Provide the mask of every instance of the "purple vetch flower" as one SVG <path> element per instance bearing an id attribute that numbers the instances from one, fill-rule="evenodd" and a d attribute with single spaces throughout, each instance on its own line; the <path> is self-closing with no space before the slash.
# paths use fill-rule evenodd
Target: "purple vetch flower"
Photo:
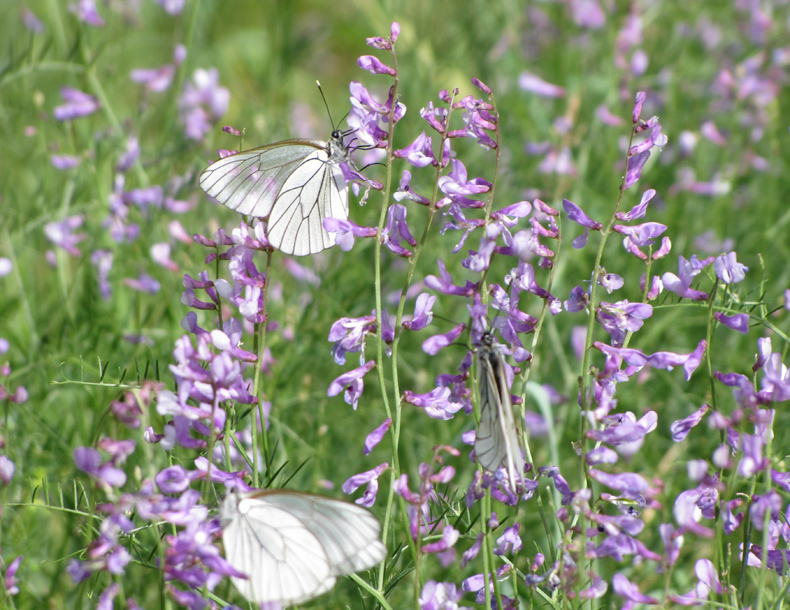
<path id="1" fill-rule="evenodd" d="M 617 219 L 626 222 L 630 222 L 644 217 L 646 213 L 650 200 L 656 195 L 656 191 L 653 189 L 649 189 L 643 193 L 640 203 L 635 206 L 627 213 L 622 212 L 618 212 L 614 215 Z"/>
<path id="2" fill-rule="evenodd" d="M 437 297 L 428 293 L 421 293 L 416 299 L 414 315 L 411 320 L 402 321 L 402 327 L 407 330 L 418 331 L 423 329 L 429 325 L 433 318 L 433 313 L 432 309 Z"/>
<path id="3" fill-rule="evenodd" d="M 614 224 L 612 228 L 615 232 L 625 235 L 624 245 L 628 251 L 630 244 L 632 244 L 638 247 L 643 247 L 653 245 L 655 241 L 667 228 L 667 226 L 656 222 L 649 222 L 631 226 Z"/>
<path id="4" fill-rule="evenodd" d="M 633 413 L 628 412 L 603 418 L 605 429 L 592 429 L 587 431 L 586 436 L 592 440 L 620 447 L 624 444 L 641 443 L 645 436 L 656 428 L 657 416 L 654 411 L 648 411 L 638 422 Z M 633 451 L 625 453 L 632 455 Z"/>
<path id="5" fill-rule="evenodd" d="M 171 271 L 178 271 L 179 267 L 170 257 L 170 250 L 171 252 L 170 244 L 166 242 L 163 242 L 152 245 L 150 249 L 150 254 L 153 261 L 165 268 Z"/>
<path id="6" fill-rule="evenodd" d="M 502 535 L 496 540 L 496 548 L 494 548 L 493 553 L 500 556 L 509 554 L 514 555 L 522 549 L 522 541 L 519 535 L 520 523 L 516 523 L 513 525 L 505 529 Z"/>
<path id="7" fill-rule="evenodd" d="M 641 91 L 636 93 L 634 107 L 632 113 L 632 121 L 635 125 L 639 122 L 639 118 L 641 114 L 642 107 L 646 99 L 646 92 Z"/>
<path id="8" fill-rule="evenodd" d="M 400 32 L 400 25 L 396 22 L 392 22 L 391 27 L 391 36 L 389 40 L 382 37 L 370 37 L 366 38 L 366 45 L 383 50 L 390 50 L 397 40 Z"/>
<path id="9" fill-rule="evenodd" d="M 698 344 L 694 351 L 688 354 L 683 355 L 670 352 L 658 352 L 647 356 L 647 364 L 655 368 L 659 368 L 671 370 L 673 367 L 683 365 L 685 377 L 688 382 L 693 372 L 698 368 L 707 347 L 707 341 L 703 339 Z"/>
<path id="10" fill-rule="evenodd" d="M 401 241 L 404 241 L 413 247 L 417 247 L 417 242 L 410 232 L 406 221 L 407 207 L 397 203 L 390 206 L 388 213 L 388 221 L 382 233 L 382 243 L 393 252 L 401 256 L 411 256 L 411 252 L 407 250 L 401 245 Z"/>
<path id="11" fill-rule="evenodd" d="M 423 342 L 422 347 L 423 351 L 430 355 L 435 355 L 440 351 L 457 340 L 466 328 L 466 325 L 462 323 L 456 326 L 449 332 L 442 334 L 434 335 Z"/>
<path id="12" fill-rule="evenodd" d="M 342 486 L 343 493 L 351 494 L 363 484 L 367 484 L 367 489 L 364 495 L 356 500 L 355 503 L 368 507 L 372 506 L 375 501 L 378 489 L 378 479 L 389 467 L 388 463 L 383 463 L 371 470 L 354 475 L 345 481 Z"/>
<path id="13" fill-rule="evenodd" d="M 429 100 L 427 107 L 421 108 L 419 113 L 421 118 L 427 122 L 435 131 L 441 134 L 445 133 L 447 126 L 447 119 L 448 113 L 447 108 L 442 107 L 438 108 L 435 108 L 433 102 Z M 454 93 L 458 93 L 456 89 Z"/>
<path id="14" fill-rule="evenodd" d="M 75 246 L 86 238 L 86 234 L 73 234 L 74 230 L 81 226 L 85 218 L 81 215 L 76 215 L 67 218 L 60 222 L 53 222 L 47 223 L 44 227 L 44 232 L 49 241 L 65 250 L 73 256 L 80 256 L 82 252 Z"/>
<path id="15" fill-rule="evenodd" d="M 714 269 L 717 277 L 725 284 L 732 284 L 740 282 L 745 278 L 745 273 L 750 269 L 742 264 L 737 262 L 735 252 L 730 252 L 715 258 L 714 265 Z"/>
<path id="16" fill-rule="evenodd" d="M 429 580 L 424 585 L 418 601 L 420 610 L 469 610 L 458 606 L 458 603 L 463 596 L 463 591 L 457 589 L 455 583 L 446 583 Z"/>
<path id="17" fill-rule="evenodd" d="M 702 123 L 700 130 L 701 135 L 713 143 L 719 146 L 726 146 L 727 140 L 721 133 L 713 121 L 709 120 Z"/>
<path id="18" fill-rule="evenodd" d="M 359 367 L 340 376 L 333 381 L 328 388 L 327 395 L 331 397 L 336 395 L 345 389 L 344 399 L 346 403 L 351 405 L 355 411 L 358 405 L 358 401 L 364 389 L 363 376 L 375 366 L 375 361 L 372 360 Z"/>
<path id="19" fill-rule="evenodd" d="M 566 92 L 564 88 L 547 82 L 535 75 L 523 70 L 518 79 L 518 85 L 522 90 L 546 97 L 564 97 Z"/>
<path id="20" fill-rule="evenodd" d="M 390 88 L 388 99 L 386 103 L 382 104 L 375 100 L 365 87 L 360 82 L 351 82 L 350 87 L 352 108 L 347 119 L 347 123 L 354 131 L 355 136 L 367 145 L 382 148 L 387 147 L 388 132 L 380 126 L 380 123 L 389 121 L 390 112 L 393 108 L 393 102 L 394 88 Z M 394 108 L 393 117 L 395 124 L 405 115 L 406 106 L 398 101 Z"/>
<path id="21" fill-rule="evenodd" d="M 105 23 L 99 14 L 96 8 L 96 0 L 77 0 L 76 4 L 71 4 L 69 7 L 69 11 L 75 14 L 79 20 L 95 27 L 102 27 Z"/>
<path id="22" fill-rule="evenodd" d="M 715 508 L 719 500 L 719 494 L 715 487 L 704 482 L 696 488 L 684 491 L 677 496 L 673 508 L 673 515 L 679 526 L 679 533 L 691 532 L 705 538 L 712 538 L 715 534 L 713 530 L 699 523 L 701 518 L 711 519 L 715 518 Z"/>
<path id="23" fill-rule="evenodd" d="M 360 56 L 357 61 L 359 67 L 374 74 L 385 74 L 393 77 L 397 75 L 397 72 L 374 56 L 366 55 L 364 56 Z"/>
<path id="24" fill-rule="evenodd" d="M 24 7 L 21 12 L 20 18 L 25 28 L 35 35 L 45 31 L 45 26 L 32 11 L 28 7 Z"/>
<path id="25" fill-rule="evenodd" d="M 56 119 L 62 121 L 72 120 L 81 117 L 89 115 L 97 111 L 100 107 L 98 98 L 71 87 L 62 87 L 60 92 L 65 104 L 54 108 L 53 114 Z"/>
<path id="26" fill-rule="evenodd" d="M 187 82 L 179 99 L 179 107 L 180 117 L 185 129 L 185 136 L 189 139 L 201 141 L 211 128 L 211 122 L 219 119 L 226 113 L 230 99 L 230 92 L 226 88 L 219 86 L 219 73 L 215 67 L 208 70 L 198 69 L 193 73 L 192 80 Z"/>
<path id="27" fill-rule="evenodd" d="M 456 159 L 451 160 L 453 169 L 449 174 L 439 178 L 438 185 L 441 191 L 449 195 L 459 195 L 463 196 L 480 194 L 489 192 L 491 188 L 491 184 L 482 178 L 476 178 L 468 180 L 466 168 L 460 160 Z"/>
<path id="28" fill-rule="evenodd" d="M 666 135 L 662 133 L 662 127 L 658 121 L 658 117 L 653 117 L 646 122 L 639 122 L 635 128 L 636 132 L 643 131 L 649 129 L 650 133 L 644 141 L 633 145 L 630 150 L 626 170 L 626 176 L 623 189 L 627 189 L 638 181 L 641 177 L 642 170 L 650 155 L 650 152 L 653 147 L 662 147 L 666 144 L 668 140 Z"/>
<path id="29" fill-rule="evenodd" d="M 572 202 L 566 199 L 563 199 L 563 207 L 570 220 L 580 225 L 580 226 L 594 230 L 599 230 L 602 228 L 602 224 L 589 218 L 581 209 L 581 208 Z"/>
<path id="30" fill-rule="evenodd" d="M 422 205 L 428 205 L 431 203 L 429 199 L 420 195 L 411 189 L 410 182 L 412 177 L 411 173 L 404 169 L 397 191 L 393 194 L 393 198 L 399 202 L 405 199 L 414 201 Z"/>
<path id="31" fill-rule="evenodd" d="M 685 439 L 688 435 L 691 429 L 698 425 L 707 411 L 710 409 L 709 405 L 703 404 L 700 408 L 690 415 L 683 419 L 674 421 L 670 426 L 670 430 L 672 434 L 672 438 L 674 442 L 679 442 Z"/>
<path id="32" fill-rule="evenodd" d="M 678 276 L 669 272 L 663 274 L 661 278 L 664 288 L 679 295 L 681 297 L 699 301 L 708 299 L 709 295 L 707 293 L 691 289 L 690 286 L 694 278 L 702 269 L 693 263 L 694 256 L 691 261 L 686 260 L 683 256 L 679 256 L 678 267 Z"/>
<path id="33" fill-rule="evenodd" d="M 581 286 L 577 286 L 572 289 L 568 300 L 563 301 L 563 307 L 570 313 L 574 313 L 584 311 L 589 302 L 589 295 Z"/>
<path id="34" fill-rule="evenodd" d="M 707 559 L 700 559 L 696 561 L 694 569 L 695 574 L 699 580 L 693 590 L 686 594 L 680 595 L 670 595 L 671 600 L 683 606 L 696 605 L 703 605 L 704 600 L 707 600 L 710 592 L 713 591 L 718 595 L 725 594 L 726 590 L 719 580 L 717 571 L 713 563 Z"/>
<path id="35" fill-rule="evenodd" d="M 653 309 L 651 305 L 642 303 L 630 303 L 626 300 L 611 304 L 604 302 L 600 302 L 600 308 L 596 313 L 596 319 L 610 335 L 615 346 L 622 345 L 628 332 L 636 332 L 643 326 L 644 320 L 652 316 Z"/>
<path id="36" fill-rule="evenodd" d="M 156 0 L 157 2 L 168 14 L 173 16 L 181 14 L 183 10 L 185 4 L 185 0 Z"/>
<path id="37" fill-rule="evenodd" d="M 405 148 L 396 150 L 392 154 L 397 158 L 404 159 L 413 166 L 422 168 L 429 165 L 438 166 L 438 162 L 433 154 L 431 137 L 425 135 L 424 130 L 410 145 Z"/>
<path id="38" fill-rule="evenodd" d="M 104 300 L 109 300 L 111 297 L 111 287 L 108 278 L 113 265 L 114 256 L 112 251 L 108 250 L 95 250 L 91 256 L 91 261 L 97 270 L 97 278 L 100 294 Z"/>
<path id="39" fill-rule="evenodd" d="M 614 464 L 619 460 L 617 452 L 607 447 L 600 446 L 588 452 L 584 455 L 586 463 L 590 465 L 605 464 Z"/>
<path id="40" fill-rule="evenodd" d="M 442 553 L 454 547 L 454 546 L 460 537 L 460 532 L 447 523 L 442 528 L 442 535 L 441 539 L 435 542 L 422 545 L 422 551 L 426 553 Z"/>
<path id="41" fill-rule="evenodd" d="M 74 458 L 77 468 L 87 473 L 96 479 L 98 485 L 109 487 L 120 487 L 124 485 L 126 481 L 126 474 L 121 470 L 115 467 L 116 459 L 112 457 L 108 462 L 102 463 L 102 458 L 99 451 L 91 447 L 79 447 L 74 450 Z"/>
<path id="42" fill-rule="evenodd" d="M 641 499 L 644 493 L 654 493 L 647 480 L 639 474 L 631 473 L 610 474 L 591 467 L 590 475 L 593 479 L 606 486 L 619 492 L 630 499 Z"/>
<path id="43" fill-rule="evenodd" d="M 424 394 L 416 394 L 408 390 L 404 391 L 403 396 L 404 402 L 411 404 L 424 409 L 427 415 L 434 419 L 447 420 L 452 419 L 457 412 L 464 406 L 462 402 L 454 402 L 450 400 L 451 396 L 451 389 L 448 387 L 436 387 L 431 392 Z"/>
<path id="44" fill-rule="evenodd" d="M 19 593 L 19 589 L 17 585 L 18 581 L 16 574 L 23 559 L 23 556 L 19 555 L 7 567 L 3 580 L 4 586 L 7 593 L 12 596 Z"/>
<path id="45" fill-rule="evenodd" d="M 607 292 L 607 294 L 611 294 L 615 290 L 622 288 L 624 284 L 624 280 L 621 276 L 611 273 L 599 275 L 598 284 L 602 286 Z"/>
<path id="46" fill-rule="evenodd" d="M 482 531 L 478 534 L 474 543 L 468 550 L 463 553 L 461 563 L 461 567 L 464 568 L 467 564 L 470 561 L 477 557 L 482 547 L 483 535 Z"/>
<path id="47" fill-rule="evenodd" d="M 81 157 L 73 155 L 64 155 L 54 154 L 50 156 L 50 160 L 53 167 L 60 170 L 67 170 L 78 166 L 81 162 Z"/>
<path id="48" fill-rule="evenodd" d="M 467 297 L 472 296 L 475 292 L 477 285 L 467 280 L 464 287 L 454 285 L 451 274 L 447 270 L 443 261 L 440 258 L 437 262 L 440 270 L 440 278 L 430 275 L 425 278 L 424 283 L 426 287 L 448 295 L 463 296 Z"/>
<path id="49" fill-rule="evenodd" d="M 366 437 L 364 444 L 363 455 L 369 455 L 375 446 L 379 444 L 388 430 L 389 430 L 393 422 L 391 418 L 388 418 Z"/>
<path id="50" fill-rule="evenodd" d="M 331 352 L 336 363 L 342 365 L 346 362 L 346 353 L 364 352 L 365 337 L 369 334 L 374 334 L 376 330 L 376 315 L 371 315 L 358 318 L 342 318 L 333 323 L 328 338 L 333 344 Z"/>
<path id="51" fill-rule="evenodd" d="M 7 485 L 12 481 L 15 470 L 15 463 L 6 456 L 4 455 L 0 455 L 0 481 L 5 485 Z"/>
<path id="52" fill-rule="evenodd" d="M 137 279 L 127 278 L 124 279 L 124 283 L 128 286 L 139 291 L 154 294 L 158 293 L 161 287 L 160 283 L 155 279 L 149 275 L 143 272 L 141 272 Z"/>
<path id="53" fill-rule="evenodd" d="M 770 462 L 769 458 L 763 456 L 763 439 L 758 435 L 741 434 L 740 439 L 740 448 L 743 454 L 737 468 L 737 472 L 740 476 L 747 477 L 751 477 L 763 471 L 769 466 Z"/>
<path id="54" fill-rule="evenodd" d="M 730 316 L 727 315 L 722 312 L 715 312 L 714 317 L 723 325 L 742 334 L 748 334 L 749 326 L 748 327 L 749 319 L 748 314 L 741 313 Z"/>
<path id="55" fill-rule="evenodd" d="M 624 120 L 620 117 L 611 113 L 611 112 L 605 104 L 601 104 L 596 108 L 595 113 L 596 118 L 605 124 L 614 127 L 622 125 Z"/>
<path id="56" fill-rule="evenodd" d="M 614 592 L 630 602 L 625 605 L 629 608 L 637 603 L 648 604 L 654 605 L 659 603 L 658 599 L 642 594 L 639 590 L 637 586 L 632 583 L 621 573 L 614 574 L 612 582 Z"/>
<path id="57" fill-rule="evenodd" d="M 463 109 L 463 120 L 466 125 L 465 130 L 453 130 L 448 133 L 448 138 L 465 137 L 475 139 L 479 145 L 490 150 L 498 147 L 498 142 L 491 137 L 496 137 L 498 118 L 491 103 L 481 99 L 477 99 L 469 95 L 451 105 L 455 109 Z M 479 80 L 473 78 L 472 83 L 491 96 L 491 90 Z M 458 94 L 457 88 L 454 92 L 454 96 Z M 443 159 L 443 165 L 446 165 L 446 159 Z"/>
<path id="58" fill-rule="evenodd" d="M 166 64 L 159 68 L 149 69 L 136 69 L 131 71 L 130 75 L 130 79 L 134 82 L 142 84 L 147 91 L 152 92 L 161 92 L 167 90 L 171 85 L 176 72 L 176 66 L 172 64 Z"/>
<path id="59" fill-rule="evenodd" d="M 378 233 L 377 227 L 366 227 L 360 226 L 348 220 L 326 217 L 322 222 L 324 229 L 328 232 L 336 234 L 336 244 L 344 251 L 350 251 L 353 246 L 356 237 L 367 238 L 376 237 Z"/>

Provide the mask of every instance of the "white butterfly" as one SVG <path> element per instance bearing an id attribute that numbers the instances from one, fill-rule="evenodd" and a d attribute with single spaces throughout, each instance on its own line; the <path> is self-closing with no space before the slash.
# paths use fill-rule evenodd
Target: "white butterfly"
<path id="1" fill-rule="evenodd" d="M 232 578 L 236 587 L 247 600 L 256 603 L 274 601 L 287 605 L 297 604 L 313 598 L 331 589 L 339 576 L 370 568 L 380 563 L 386 557 L 386 546 L 379 540 L 380 523 L 368 510 L 359 506 L 313 494 L 278 489 L 274 490 L 254 490 L 243 494 L 232 489 L 221 504 L 220 513 L 226 559 L 236 569 L 248 575 L 248 579 Z"/>
<path id="2" fill-rule="evenodd" d="M 329 142 L 305 139 L 288 140 L 234 154 L 212 163 L 200 176 L 200 186 L 209 195 L 227 207 L 246 215 L 268 219 L 267 239 L 273 247 L 287 254 L 300 256 L 314 254 L 334 245 L 335 237 L 323 228 L 323 219 L 328 217 L 348 220 L 348 188 L 339 164 L 348 161 L 348 150 L 343 141 L 343 134 L 335 129 Z"/>
<path id="3" fill-rule="evenodd" d="M 482 337 L 477 353 L 478 359 L 480 401 L 480 420 L 476 433 L 474 448 L 477 461 L 487 470 L 495 472 L 504 461 L 512 490 L 516 492 L 516 481 L 522 481 L 525 463 L 517 437 L 511 399 L 505 371 L 505 362 L 499 345 L 495 344 L 491 333 L 485 332 Z"/>

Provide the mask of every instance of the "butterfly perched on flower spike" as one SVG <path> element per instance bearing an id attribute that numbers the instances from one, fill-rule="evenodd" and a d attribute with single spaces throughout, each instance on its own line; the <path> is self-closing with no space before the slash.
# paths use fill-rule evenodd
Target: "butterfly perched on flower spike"
<path id="1" fill-rule="evenodd" d="M 279 602 L 285 605 L 299 604 L 330 590 L 335 584 L 337 577 L 370 568 L 380 563 L 386 557 L 386 548 L 379 538 L 381 527 L 375 516 L 363 507 L 314 494 L 281 489 L 243 491 L 230 490 L 220 506 L 220 518 L 226 560 L 237 570 L 245 574 L 247 578 L 232 577 L 233 584 L 247 600 L 255 603 Z"/>
<path id="2" fill-rule="evenodd" d="M 516 493 L 516 484 L 523 481 L 525 463 L 518 440 L 509 388 L 506 377 L 505 362 L 500 346 L 495 343 L 492 333 L 486 332 L 482 335 L 477 352 L 479 379 L 480 407 L 480 421 L 477 428 L 474 447 L 477 461 L 487 470 L 495 472 L 504 462 L 512 492 Z"/>
<path id="3" fill-rule="evenodd" d="M 335 236 L 324 229 L 322 221 L 326 218 L 348 219 L 348 189 L 340 164 L 349 161 L 349 150 L 343 140 L 344 133 L 336 129 L 328 142 L 308 139 L 288 140 L 233 154 L 214 162 L 200 174 L 200 187 L 209 195 L 227 207 L 243 214 L 259 218 L 268 218 L 267 239 L 272 246 L 286 254 L 300 256 L 315 254 L 335 244 Z"/>

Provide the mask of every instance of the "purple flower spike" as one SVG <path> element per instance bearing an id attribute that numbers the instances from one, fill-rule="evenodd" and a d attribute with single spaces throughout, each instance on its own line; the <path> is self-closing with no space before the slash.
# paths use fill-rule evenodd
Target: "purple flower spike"
<path id="1" fill-rule="evenodd" d="M 392 68 L 383 63 L 377 57 L 366 55 L 358 58 L 358 63 L 359 67 L 374 74 L 384 74 L 392 76 L 396 76 L 397 72 Z"/>
<path id="2" fill-rule="evenodd" d="M 721 312 L 715 312 L 714 317 L 723 325 L 742 334 L 748 334 L 749 327 L 748 326 L 749 318 L 748 314 L 736 314 L 729 316 Z"/>
<path id="3" fill-rule="evenodd" d="M 581 226 L 594 230 L 599 230 L 602 228 L 602 224 L 589 218 L 577 205 L 567 199 L 563 199 L 563 206 L 566 213 L 571 221 L 575 222 Z"/>
<path id="4" fill-rule="evenodd" d="M 730 252 L 716 258 L 714 264 L 714 269 L 717 277 L 725 284 L 732 284 L 740 282 L 745 278 L 745 273 L 750 269 L 742 264 L 737 262 L 735 252 Z"/>
<path id="5" fill-rule="evenodd" d="M 367 436 L 364 444 L 363 455 L 369 455 L 375 446 L 380 443 L 386 433 L 390 428 L 393 422 L 391 418 L 386 418 L 383 423 Z"/>
<path id="6" fill-rule="evenodd" d="M 335 396 L 345 389 L 345 393 L 344 398 L 347 404 L 351 404 L 354 410 L 357 410 L 358 402 L 364 388 L 363 376 L 375 366 L 375 361 L 370 360 L 363 365 L 336 378 L 330 385 L 328 389 L 327 395 L 331 397 Z"/>

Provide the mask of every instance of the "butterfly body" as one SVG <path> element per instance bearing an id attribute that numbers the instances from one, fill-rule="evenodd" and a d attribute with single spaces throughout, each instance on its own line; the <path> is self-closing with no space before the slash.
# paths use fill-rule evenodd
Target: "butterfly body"
<path id="1" fill-rule="evenodd" d="M 227 207 L 243 214 L 259 218 L 268 218 L 267 238 L 272 246 L 285 253 L 299 256 L 314 254 L 334 245 L 336 238 L 322 227 L 324 217 L 348 219 L 348 189 L 339 163 L 348 162 L 348 148 L 344 145 L 341 132 L 335 131 L 329 141 L 302 139 L 289 140 L 237 153 L 218 160 L 200 174 L 200 186 L 209 195 Z"/>
<path id="2" fill-rule="evenodd" d="M 500 347 L 493 342 L 493 336 L 489 333 L 484 333 L 478 352 L 479 385 L 480 393 L 480 421 L 477 428 L 474 447 L 477 461 L 488 471 L 495 472 L 504 461 L 512 490 L 515 491 L 517 481 L 523 481 L 525 462 L 519 445 L 509 388 L 506 375 L 504 359 Z"/>
<path id="3" fill-rule="evenodd" d="M 386 549 L 379 539 L 380 523 L 370 512 L 359 506 L 313 494 L 283 490 L 254 490 L 246 493 L 231 491 L 221 505 L 220 514 L 226 558 L 233 567 L 246 574 L 248 578 L 232 578 L 234 584 L 246 599 L 255 603 L 277 601 L 285 605 L 299 604 L 332 589 L 338 576 L 370 568 L 382 561 L 386 555 Z"/>

